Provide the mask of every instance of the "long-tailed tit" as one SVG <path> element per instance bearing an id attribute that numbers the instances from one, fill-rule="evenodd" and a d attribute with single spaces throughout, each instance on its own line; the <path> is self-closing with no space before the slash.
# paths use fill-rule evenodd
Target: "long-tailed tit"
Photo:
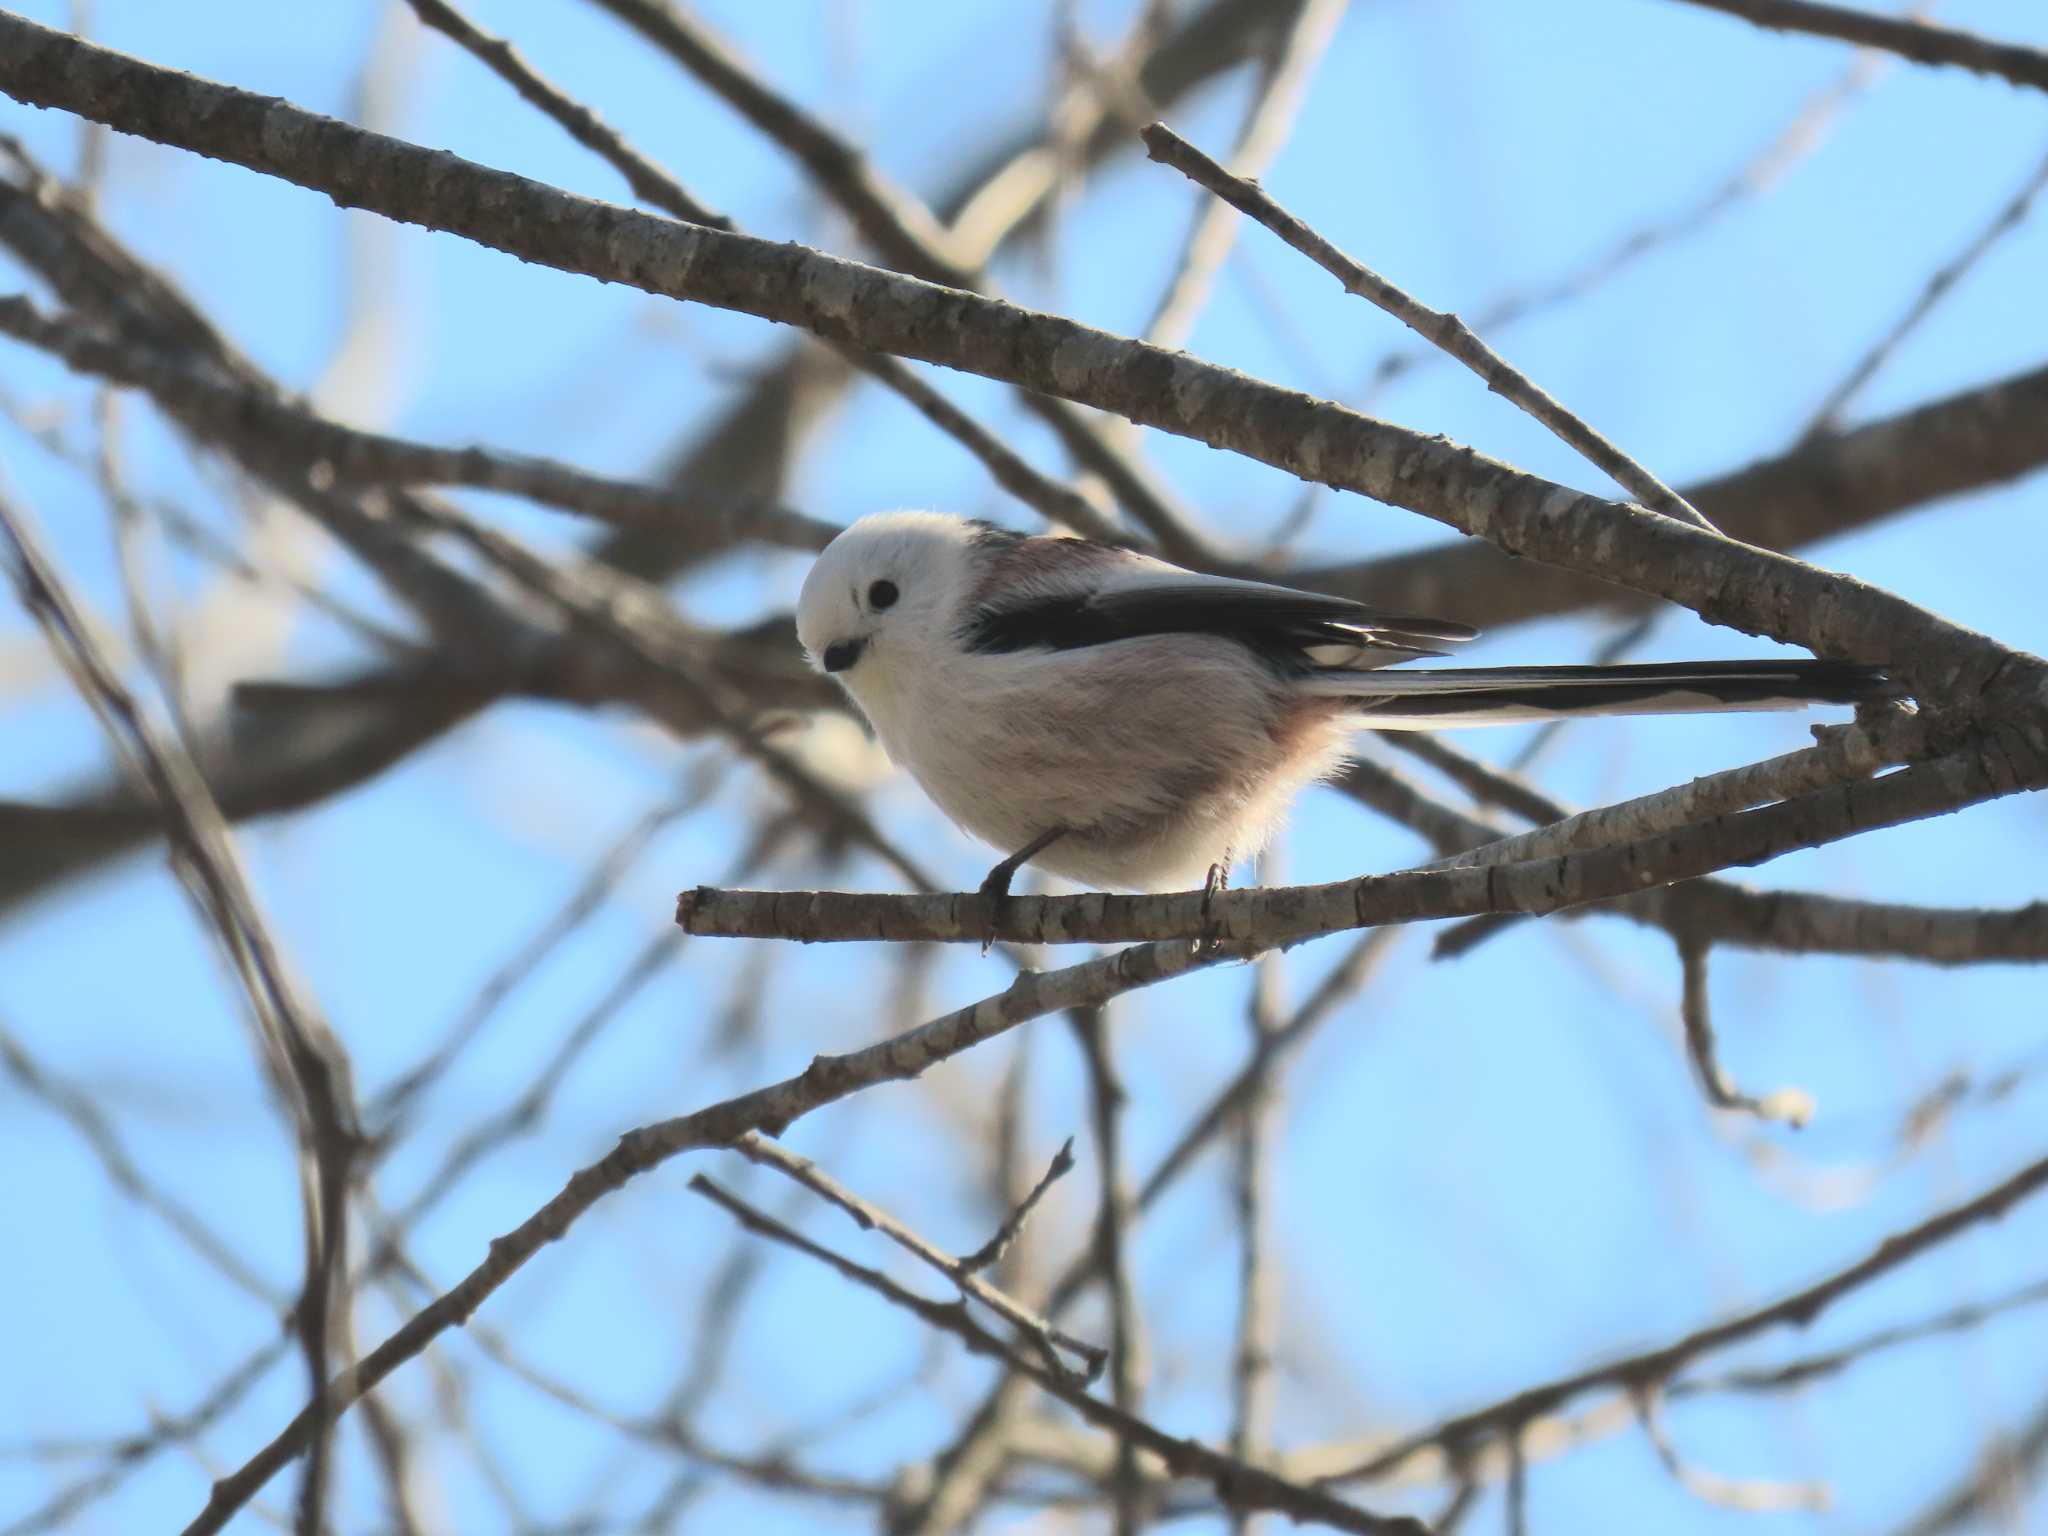
<path id="1" fill-rule="evenodd" d="M 864 517 L 831 541 L 808 574 L 797 609 L 798 634 L 812 662 L 839 681 L 871 723 L 886 751 L 955 823 L 1009 854 L 983 886 L 998 896 L 1024 861 L 1091 886 L 1184 890 L 1264 847 L 1296 792 L 1340 768 L 1358 729 L 1428 729 L 1585 715 L 1769 709 L 1887 697 L 1895 691 L 1876 667 L 1813 660 L 1375 671 L 1474 637 L 1463 623 L 1383 612 L 1346 599 L 1192 572 L 1154 558 L 1075 538 L 1020 536 L 983 523 L 923 511 Z"/>

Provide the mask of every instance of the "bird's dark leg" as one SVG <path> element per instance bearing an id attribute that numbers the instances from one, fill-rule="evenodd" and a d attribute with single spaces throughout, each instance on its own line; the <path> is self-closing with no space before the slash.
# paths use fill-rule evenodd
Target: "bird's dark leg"
<path id="1" fill-rule="evenodd" d="M 1229 850 L 1225 850 L 1222 861 L 1211 865 L 1205 880 L 1201 910 L 1203 930 L 1196 942 L 1197 952 L 1213 948 L 1221 941 L 1210 922 L 1212 905 L 1216 896 L 1228 889 L 1231 855 Z"/>
<path id="2" fill-rule="evenodd" d="M 1032 839 L 1029 843 L 994 866 L 979 886 L 979 894 L 989 901 L 983 937 L 982 953 L 986 954 L 994 942 L 998 916 L 1009 897 L 1009 888 L 1016 873 L 1024 864 L 1068 833 L 1069 829 L 1061 825 L 1056 825 Z"/>

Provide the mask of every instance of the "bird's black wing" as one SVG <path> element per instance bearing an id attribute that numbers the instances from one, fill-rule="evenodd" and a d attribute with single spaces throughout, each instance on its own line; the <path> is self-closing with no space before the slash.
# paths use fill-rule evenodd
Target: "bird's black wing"
<path id="1" fill-rule="evenodd" d="M 1384 659 L 1441 654 L 1440 645 L 1470 640 L 1476 631 L 1456 622 L 1382 611 L 1345 599 L 1266 583 L 1197 575 L 1161 565 L 1154 570 L 1124 571 L 1111 567 L 1099 573 L 1108 579 L 1003 601 L 983 600 L 970 614 L 962 635 L 969 649 L 986 652 L 1010 652 L 1034 649 L 1065 650 L 1166 633 L 1200 633 L 1234 638 L 1264 651 L 1304 653 L 1311 647 L 1335 646 L 1392 653 Z"/>

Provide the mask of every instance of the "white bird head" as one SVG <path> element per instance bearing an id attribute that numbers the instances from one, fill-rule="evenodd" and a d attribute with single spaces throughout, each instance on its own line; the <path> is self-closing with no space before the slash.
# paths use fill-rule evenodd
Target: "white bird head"
<path id="1" fill-rule="evenodd" d="M 857 699 L 871 692 L 883 678 L 911 663 L 953 620 L 969 583 L 974 527 L 960 519 L 929 512 L 905 511 L 866 516 L 842 532 L 821 553 L 804 582 L 797 607 L 797 634 L 813 666 L 836 677 Z"/>

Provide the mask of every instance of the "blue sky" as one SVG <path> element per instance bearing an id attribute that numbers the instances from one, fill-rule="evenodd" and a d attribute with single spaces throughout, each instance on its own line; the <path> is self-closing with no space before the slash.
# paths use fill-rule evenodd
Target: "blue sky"
<path id="1" fill-rule="evenodd" d="M 1284 1259 L 1280 1440 L 1291 1445 L 1409 1426 L 1771 1297 L 2041 1155 L 2042 1073 L 1966 1106 L 1924 1149 L 1893 1158 L 1900 1117 L 1940 1077 L 2042 1063 L 2039 974 L 1718 954 L 1712 990 L 1728 1069 L 1745 1087 L 1810 1089 L 1821 1114 L 1803 1134 L 1719 1119 L 1701 1104 L 1676 1039 L 1677 962 L 1666 943 L 1612 919 L 1520 927 L 1447 967 L 1413 933 L 1288 1073 L 1273 1214 Z M 1647 0 L 1359 0 L 1341 30 L 1267 187 L 1346 249 L 1430 303 L 1471 315 L 1697 203 L 1849 65 L 1849 50 Z M 632 475 L 717 413 L 786 338 L 754 319 L 666 303 L 369 218 L 248 173 L 122 138 L 109 146 L 104 216 L 290 387 L 320 381 L 366 279 L 384 304 L 381 343 L 336 412 L 431 441 L 506 446 Z M 1667 480 L 1682 483 L 1783 449 L 1835 383 L 2048 152 L 2039 99 L 1953 70 L 1886 71 L 1778 181 L 1576 301 L 1492 337 L 1518 364 Z M 615 836 L 702 760 L 615 717 L 510 704 L 343 799 L 242 835 L 266 906 L 372 1092 L 417 1059 Z M 300 1243 L 288 1138 L 263 1093 L 237 1003 L 174 880 L 152 855 L 62 890 L 0 926 L 0 1023 L 100 1106 L 138 1157 L 288 1295 Z M 8 1083 L 0 1107 L 16 1262 L 0 1267 L 0 1312 L 15 1319 L 0 1396 L 0 1445 L 125 1434 L 192 1403 L 275 1326 L 115 1191 L 74 1132 Z M 1956 1475 L 1982 1437 L 2037 1405 L 2048 1318 L 2036 1308 L 1982 1332 L 1893 1351 L 1804 1396 L 1673 1407 L 1685 1453 L 1724 1475 L 1829 1480 L 1835 1514 L 1736 1515 L 1681 1494 L 1633 1432 L 1531 1470 L 1533 1529 L 1881 1531 Z M 892 1027 L 891 957 L 821 946 L 754 970 L 744 945 L 686 944 L 568 1070 L 539 1130 L 498 1150 L 418 1229 L 413 1256 L 444 1285 L 623 1130 L 763 1082 Z M 1045 6 L 727 4 L 699 8 L 779 85 L 860 137 L 890 176 L 930 193 L 970 144 L 1041 109 L 1051 55 Z M 371 47 L 394 59 L 387 131 L 611 200 L 614 177 L 454 48 L 378 7 L 99 0 L 95 33 L 125 51 L 346 117 Z M 703 1166 L 871 1262 L 894 1264 L 871 1240 L 722 1159 L 694 1158 L 613 1198 L 491 1300 L 482 1319 L 619 1411 L 650 1411 L 693 1348 L 694 1301 L 738 1238 L 684 1183 Z M 818 1465 L 870 1472 L 931 1451 L 976 1393 L 978 1367 L 793 1257 L 766 1254 L 705 1432 L 722 1447 L 804 1434 L 934 1358 L 930 1380 L 816 1444 Z M 511 1101 L 668 918 L 677 887 L 726 878 L 767 790 L 737 771 L 642 855 L 596 915 L 509 1000 L 379 1173 L 379 1199 L 402 1206 L 460 1139 Z M 1028 1053 L 1031 1156 L 1087 1127 L 1083 1076 L 1065 1028 L 1049 1020 L 967 1059 L 803 1121 L 789 1141 L 944 1244 L 975 1247 L 991 1222 L 981 1164 L 993 1091 L 1013 1053 Z M 476 0 L 470 9 L 748 230 L 859 252 L 782 155 L 592 9 L 563 0 Z M 2048 484 L 2039 478 L 1922 510 L 1808 553 L 2025 649 L 2047 650 Z M 1175 1431 L 1221 1436 L 1234 1286 L 1223 1163 L 1213 1156 L 1157 1208 L 1135 1250 L 1155 1356 L 1153 1412 Z M 1179 176 L 1125 153 L 1067 207 L 1049 244 L 998 267 L 1014 296 L 1125 333 L 1145 323 L 1195 203 Z M 1406 334 L 1257 231 L 1247 231 L 1190 348 L 1282 383 L 1349 396 Z M 1758 882 L 1956 906 L 2036 899 L 2044 809 L 2033 797 L 1775 862 Z M 2048 218 L 2007 236 L 1850 408 L 1858 421 L 2039 364 L 2048 341 Z M 548 1403 L 455 1338 L 446 1349 L 522 1507 L 542 1521 L 645 1507 L 675 1469 Z M 858 393 L 811 444 L 788 499 L 823 519 L 922 504 L 1029 522 L 964 454 L 888 395 Z M 1233 969 L 1135 996 L 1115 1012 L 1134 1167 L 1146 1170 L 1242 1055 L 1248 973 Z M 1546 790 L 1582 805 L 1803 745 L 1796 717 L 1574 726 L 1539 765 Z M 1768 1361 L 2041 1278 L 2048 1214 L 2026 1207 L 1740 1357 Z M 303 1386 L 288 1360 L 191 1454 L 163 1454 L 78 1518 L 81 1532 L 167 1529 L 296 1409 Z M 108 520 L 91 482 L 0 420 L 0 465 L 79 591 L 110 618 L 121 609 Z M 1373 408 L 1570 483 L 1606 490 L 1601 476 L 1454 367 L 1412 372 Z M 45 795 L 106 762 L 91 716 L 49 680 L 0 695 L 0 796 Z M 1299 488 L 1264 467 L 1152 435 L 1147 454 L 1220 537 L 1254 547 L 1286 518 Z M 1423 851 L 1410 836 L 1324 791 L 1305 798 L 1274 868 L 1304 882 L 1400 866 Z M 792 602 L 802 560 L 750 552 L 678 586 L 693 619 L 736 622 Z M 1441 528 L 1356 498 L 1321 499 L 1303 557 L 1361 557 L 1441 540 Z M 875 797 L 883 823 L 944 879 L 971 886 L 988 859 L 895 780 Z M 136 474 L 230 532 L 220 486 L 133 406 Z M 862 1516 L 717 1485 L 679 1529 L 793 1529 Z M 436 1448 L 430 1494 L 452 1530 L 510 1524 L 477 1461 L 451 1443 Z M 1474 659 L 1583 660 L 1611 632 L 1581 616 L 1489 636 Z M 0 363 L 9 400 L 58 404 L 81 441 L 89 390 L 11 344 Z M 1044 431 L 987 381 L 930 372 L 1044 468 L 1061 467 Z M 1950 24 L 2048 46 L 2048 11 L 2012 0 L 1943 5 Z M 921 981 L 921 1015 L 995 991 L 1001 964 L 953 953 Z M 318 620 L 287 632 L 264 675 L 314 675 L 360 652 Z M 1669 614 L 1638 655 L 1766 654 L 1766 644 Z M 77 163 L 77 124 L 0 101 L 0 128 L 61 169 Z M 1086 1154 L 1044 1216 L 1049 1265 L 1085 1239 L 1094 1174 Z M 0 1456 L 0 1526 L 87 1467 Z M 1169 114 L 1196 144 L 1225 149 L 1245 99 L 1237 80 Z M 337 1530 L 384 1529 L 359 1430 L 349 1430 Z M 783 858 L 751 883 L 886 887 L 886 869 Z M 559 518 L 480 498 L 471 504 L 558 548 L 582 534 Z M 335 592 L 388 614 L 366 578 L 316 545 L 303 552 Z M 402 1416 L 431 1418 L 433 1372 L 415 1362 L 390 1389 Z M 1284 986 L 1302 997 L 1345 940 L 1290 955 Z M 412 1305 L 377 1297 L 358 1323 L 367 1348 Z M 0 658 L 33 657 L 33 631 L 2 611 Z M 1505 762 L 1526 738 L 1504 731 L 1460 743 Z M 1113 36 L 1127 7 L 1087 4 L 1089 35 Z M 757 1008 L 736 1044 L 718 1031 L 736 997 Z M 165 580 L 190 600 L 204 576 L 174 561 Z"/>

